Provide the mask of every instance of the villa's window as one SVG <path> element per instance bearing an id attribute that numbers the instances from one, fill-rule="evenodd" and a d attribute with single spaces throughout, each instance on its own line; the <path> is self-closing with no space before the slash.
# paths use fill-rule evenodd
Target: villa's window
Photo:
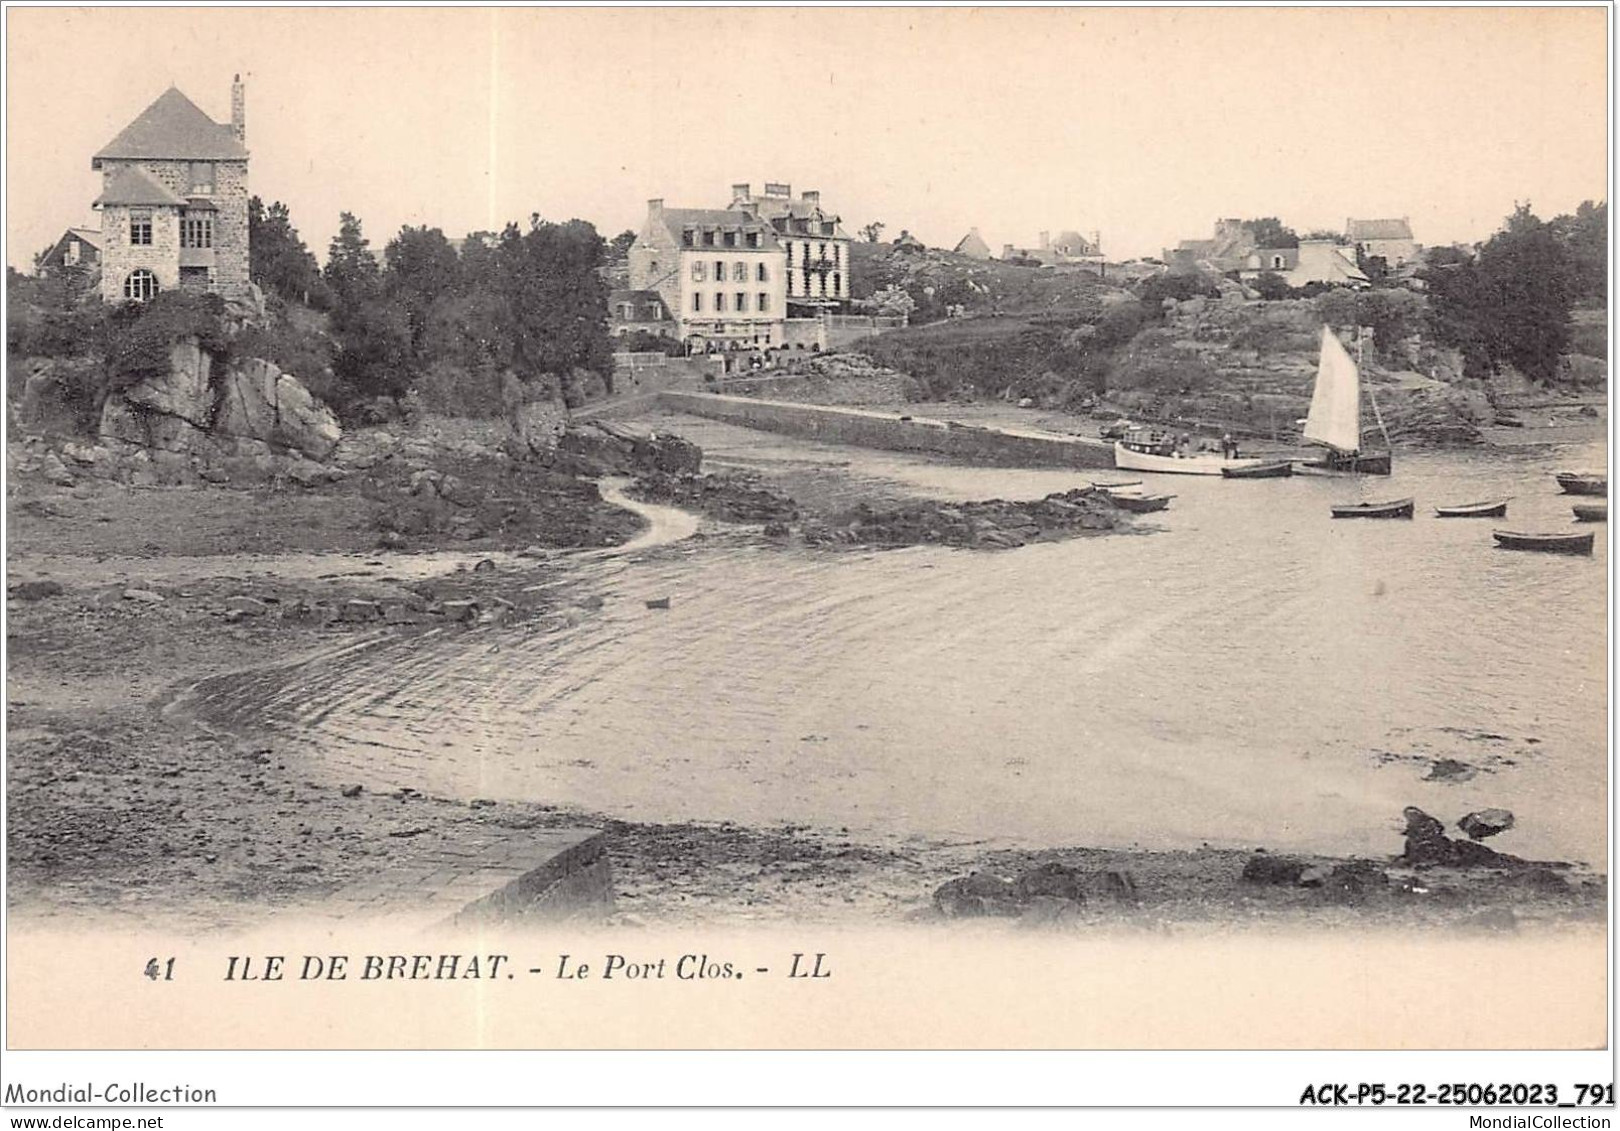
<path id="1" fill-rule="evenodd" d="M 149 270 L 144 268 L 136 270 L 128 275 L 124 283 L 124 294 L 127 299 L 144 302 L 158 293 L 159 288 L 156 276 Z"/>
<path id="2" fill-rule="evenodd" d="M 181 220 L 181 248 L 207 249 L 212 247 L 212 216 L 193 217 L 183 216 Z"/>
<path id="3" fill-rule="evenodd" d="M 197 194 L 211 195 L 215 190 L 215 166 L 213 162 L 199 161 L 192 161 L 190 165 L 191 192 Z"/>
<path id="4" fill-rule="evenodd" d="M 130 211 L 130 245 L 151 245 L 153 241 L 152 224 L 152 214 L 150 210 Z"/>

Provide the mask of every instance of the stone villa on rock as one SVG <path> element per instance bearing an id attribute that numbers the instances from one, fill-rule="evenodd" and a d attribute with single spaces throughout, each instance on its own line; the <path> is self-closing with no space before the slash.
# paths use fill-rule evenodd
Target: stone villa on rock
<path id="1" fill-rule="evenodd" d="M 162 290 L 175 288 L 231 294 L 246 289 L 249 283 L 248 214 L 248 151 L 245 146 L 245 95 L 239 75 L 231 88 L 231 123 L 217 124 L 176 88 L 171 86 L 91 159 L 92 168 L 103 173 L 103 188 L 94 206 L 101 212 L 101 296 L 109 302 L 144 301 Z"/>

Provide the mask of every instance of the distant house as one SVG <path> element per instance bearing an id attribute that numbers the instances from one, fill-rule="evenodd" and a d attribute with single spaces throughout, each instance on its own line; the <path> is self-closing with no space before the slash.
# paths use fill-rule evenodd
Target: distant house
<path id="1" fill-rule="evenodd" d="M 1346 237 L 1363 258 L 1382 258 L 1387 270 L 1392 272 L 1418 260 L 1420 247 L 1413 237 L 1408 216 L 1394 219 L 1373 219 L 1369 220 L 1347 219 Z"/>
<path id="2" fill-rule="evenodd" d="M 892 241 L 893 246 L 899 250 L 912 251 L 926 250 L 926 245 L 907 230 L 902 230 L 901 234 Z"/>
<path id="3" fill-rule="evenodd" d="M 609 298 L 609 334 L 614 337 L 622 337 L 638 331 L 664 337 L 675 337 L 678 327 L 662 297 L 657 291 L 620 289 L 611 292 Z"/>
<path id="4" fill-rule="evenodd" d="M 79 228 L 69 228 L 63 235 L 40 259 L 37 268 L 41 273 L 57 270 L 70 269 L 89 271 L 99 267 L 101 260 L 101 233 L 99 229 Z"/>
<path id="5" fill-rule="evenodd" d="M 1247 266 L 1250 254 L 1256 250 L 1256 239 L 1240 219 L 1217 219 L 1213 239 L 1183 240 L 1177 247 L 1164 249 L 1163 258 L 1171 273 L 1184 274 L 1205 270 L 1220 274 L 1243 270 Z"/>
<path id="6" fill-rule="evenodd" d="M 988 260 L 992 258 L 991 250 L 982 238 L 978 230 L 975 226 L 961 239 L 953 249 L 955 253 L 979 260 Z"/>
<path id="7" fill-rule="evenodd" d="M 1054 239 L 1049 232 L 1044 231 L 1038 234 L 1038 247 L 1022 248 L 1009 244 L 1003 245 L 1002 260 L 1034 260 L 1045 266 L 1096 265 L 1104 262 L 1099 239 L 1096 233 L 1089 239 L 1072 230 L 1064 230 Z"/>
<path id="8" fill-rule="evenodd" d="M 103 175 L 103 188 L 94 205 L 102 214 L 102 297 L 108 301 L 145 300 L 164 289 L 232 291 L 249 285 L 248 214 L 248 151 L 245 146 L 245 91 L 238 75 L 231 88 L 231 123 L 216 123 L 175 87 L 170 87 L 92 158 L 91 167 Z"/>
<path id="9" fill-rule="evenodd" d="M 1275 273 L 1292 287 L 1302 287 L 1312 282 L 1333 286 L 1366 287 L 1370 282 L 1367 276 L 1357 265 L 1352 248 L 1330 239 L 1305 239 L 1295 248 L 1256 249 L 1248 255 L 1238 273 L 1243 280 L 1252 281 L 1265 273 Z"/>

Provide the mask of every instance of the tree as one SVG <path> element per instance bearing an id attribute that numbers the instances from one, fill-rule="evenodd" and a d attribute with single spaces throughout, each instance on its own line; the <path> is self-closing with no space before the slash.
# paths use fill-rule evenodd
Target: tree
<path id="1" fill-rule="evenodd" d="M 258 196 L 252 196 L 248 205 L 250 278 L 266 291 L 291 301 L 313 304 L 323 303 L 326 298 L 319 265 L 291 223 L 288 207 L 283 202 L 275 201 L 266 209 Z"/>
<path id="2" fill-rule="evenodd" d="M 436 303 L 450 300 L 459 289 L 461 282 L 460 262 L 456 252 L 440 229 L 406 226 L 385 248 L 387 269 L 383 276 L 383 293 L 393 299 L 405 317 L 410 333 L 412 356 L 419 370 L 428 363 L 428 334 L 431 314 Z"/>
<path id="3" fill-rule="evenodd" d="M 409 389 L 411 329 L 403 308 L 383 292 L 380 269 L 363 234 L 360 220 L 346 211 L 340 215 L 340 230 L 331 242 L 323 277 L 332 294 L 331 331 L 336 348 L 332 366 L 343 408 L 370 397 L 399 396 Z"/>
<path id="4" fill-rule="evenodd" d="M 1569 345 L 1569 311 L 1580 289 L 1578 264 L 1556 228 L 1536 218 L 1529 204 L 1520 204 L 1474 260 L 1435 267 L 1435 260 L 1421 274 L 1429 293 L 1429 326 L 1437 339 L 1462 351 L 1467 376 L 1485 376 L 1507 361 L 1535 380 L 1549 382 L 1557 376 L 1561 356 Z"/>
<path id="5" fill-rule="evenodd" d="M 1569 255 L 1576 298 L 1600 301 L 1606 300 L 1607 286 L 1607 203 L 1583 201 L 1573 215 L 1561 215 L 1550 222 L 1555 236 L 1564 246 Z"/>
<path id="6" fill-rule="evenodd" d="M 364 236 L 360 220 L 351 213 L 343 212 L 340 216 L 340 230 L 330 243 L 323 277 L 338 302 L 357 299 L 373 293 L 378 285 L 380 273 L 378 263 L 369 250 L 369 243 Z"/>
<path id="7" fill-rule="evenodd" d="M 874 244 L 879 242 L 882 232 L 886 226 L 883 222 L 874 220 L 859 229 L 860 234 L 865 242 Z"/>
<path id="8" fill-rule="evenodd" d="M 629 250 L 638 237 L 635 231 L 627 229 L 614 237 L 608 244 L 608 253 L 610 258 L 614 260 L 622 260 L 626 258 Z"/>
<path id="9" fill-rule="evenodd" d="M 1254 290 L 1259 294 L 1260 298 L 1266 301 L 1276 301 L 1288 297 L 1291 292 L 1291 287 L 1281 275 L 1271 271 L 1266 271 L 1257 276 L 1252 283 Z"/>
<path id="10" fill-rule="evenodd" d="M 1287 248 L 1298 247 L 1299 237 L 1292 229 L 1287 227 L 1276 217 L 1265 217 L 1256 219 L 1243 221 L 1243 226 L 1253 238 L 1258 248 Z"/>
<path id="11" fill-rule="evenodd" d="M 907 291 L 896 284 L 879 291 L 867 301 L 867 305 L 875 314 L 885 316 L 910 316 L 917 308 L 917 303 Z"/>
<path id="12" fill-rule="evenodd" d="M 1569 314 L 1577 289 L 1575 265 L 1564 243 L 1559 240 L 1552 227 L 1536 217 L 1528 203 L 1518 206 L 1503 227 L 1480 251 L 1478 269 L 1488 302 L 1484 327 L 1488 349 L 1494 361 L 1507 360 L 1530 377 L 1545 382 L 1553 380 L 1569 341 Z"/>
<path id="13" fill-rule="evenodd" d="M 533 380 L 549 375 L 562 381 L 566 395 L 579 382 L 578 373 L 595 373 L 611 388 L 612 372 L 611 344 L 606 331 L 607 285 L 600 275 L 606 244 L 591 224 L 576 219 L 558 225 L 532 215 L 529 231 L 520 234 L 515 223 L 506 227 L 498 248 L 499 281 L 514 365 L 521 376 Z"/>

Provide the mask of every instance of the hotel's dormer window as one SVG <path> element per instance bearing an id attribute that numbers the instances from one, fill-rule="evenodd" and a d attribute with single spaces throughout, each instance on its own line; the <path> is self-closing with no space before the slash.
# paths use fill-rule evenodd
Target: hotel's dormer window
<path id="1" fill-rule="evenodd" d="M 715 232 L 711 229 L 705 229 L 702 235 L 702 242 L 704 247 L 713 247 L 715 244 Z"/>
<path id="2" fill-rule="evenodd" d="M 695 235 L 694 231 L 690 229 L 685 229 L 682 234 L 682 244 L 686 247 L 692 247 L 695 243 Z"/>
<path id="3" fill-rule="evenodd" d="M 760 237 L 758 232 L 748 232 L 746 238 L 748 247 L 756 249 L 760 247 Z"/>
<path id="4" fill-rule="evenodd" d="M 736 233 L 728 231 L 723 234 L 723 246 L 730 248 L 736 246 Z"/>

